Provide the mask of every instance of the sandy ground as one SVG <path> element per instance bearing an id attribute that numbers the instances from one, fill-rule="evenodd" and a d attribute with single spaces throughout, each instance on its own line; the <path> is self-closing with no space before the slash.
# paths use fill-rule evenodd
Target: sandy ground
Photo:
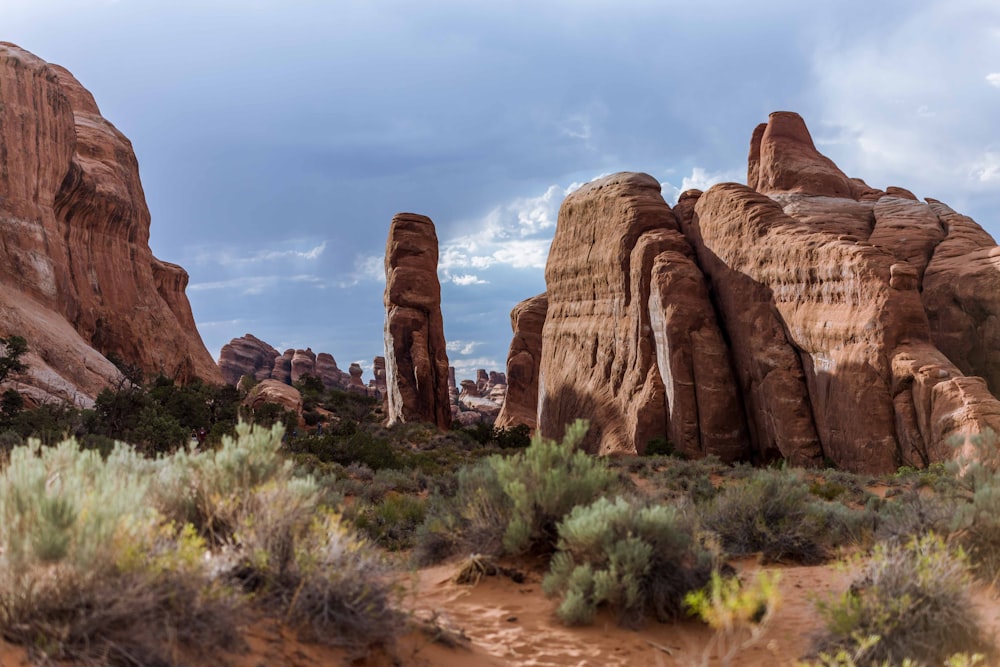
<path id="1" fill-rule="evenodd" d="M 541 574 L 528 574 L 523 584 L 502 576 L 485 577 L 476 587 L 453 583 L 456 563 L 420 570 L 404 581 L 408 592 L 402 602 L 416 619 L 432 620 L 431 625 L 461 640 L 451 647 L 433 641 L 429 633 L 413 631 L 402 637 L 392 651 L 377 652 L 361 659 L 347 655 L 344 651 L 298 641 L 294 632 L 275 621 L 263 619 L 246 630 L 247 651 L 202 661 L 192 660 L 194 667 L 226 665 L 233 667 L 315 667 L 331 665 L 428 667 L 559 666 L 594 667 L 657 667 L 722 664 L 716 655 L 702 661 L 712 633 L 705 625 L 691 620 L 670 624 L 652 622 L 637 632 L 618 627 L 609 615 L 601 615 L 591 627 L 570 628 L 562 625 L 555 614 L 556 603 L 541 592 Z M 781 601 L 770 626 L 757 644 L 739 653 L 731 664 L 752 667 L 794 665 L 810 648 L 810 636 L 822 627 L 814 602 L 838 595 L 848 587 L 853 575 L 842 566 L 834 563 L 817 566 L 770 566 L 765 569 L 780 572 Z M 1000 602 L 995 591 L 979 585 L 972 596 L 987 628 L 1000 637 Z M 20 667 L 28 665 L 23 649 L 0 643 L 0 667 Z M 751 558 L 734 564 L 746 579 L 760 568 Z"/>

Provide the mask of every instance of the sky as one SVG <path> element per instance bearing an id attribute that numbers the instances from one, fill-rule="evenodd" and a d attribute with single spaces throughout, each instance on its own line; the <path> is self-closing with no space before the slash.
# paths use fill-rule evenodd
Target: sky
<path id="1" fill-rule="evenodd" d="M 229 339 L 251 332 L 280 350 L 306 347 L 333 354 L 341 368 L 360 361 L 369 378 L 372 358 L 383 353 L 383 256 L 391 218 L 401 210 L 425 214 L 435 222 L 439 243 L 443 317 L 450 359 L 461 379 L 474 377 L 475 369 L 503 370 L 511 335 L 508 313 L 517 302 L 544 291 L 544 264 L 563 197 L 584 182 L 618 171 L 644 171 L 657 178 L 670 205 L 681 191 L 722 181 L 745 181 L 750 134 L 774 110 L 792 110 L 803 115 L 819 148 L 846 172 L 879 189 L 893 184 L 944 201 L 1000 237 L 1000 4 L 994 0 L 779 1 L 521 0 L 0 0 L 0 37 L 70 70 L 94 95 L 104 115 L 132 140 L 152 220 L 150 244 L 156 257 L 184 266 L 191 276 L 187 292 L 202 338 L 214 357 Z"/>

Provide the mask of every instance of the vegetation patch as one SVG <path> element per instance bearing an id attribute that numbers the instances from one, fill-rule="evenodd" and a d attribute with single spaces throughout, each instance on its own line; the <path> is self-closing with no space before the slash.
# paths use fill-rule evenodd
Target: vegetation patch
<path id="1" fill-rule="evenodd" d="M 647 505 L 618 497 L 614 501 L 601 497 L 590 505 L 575 507 L 558 527 L 558 550 L 552 557 L 550 572 L 542 582 L 546 594 L 561 597 L 557 613 L 566 624 L 575 625 L 591 623 L 599 607 L 606 607 L 614 612 L 620 624 L 637 628 L 649 615 L 662 622 L 677 618 L 683 612 L 685 595 L 705 585 L 721 562 L 721 554 L 710 546 L 711 540 L 700 534 L 692 517 L 669 505 Z"/>

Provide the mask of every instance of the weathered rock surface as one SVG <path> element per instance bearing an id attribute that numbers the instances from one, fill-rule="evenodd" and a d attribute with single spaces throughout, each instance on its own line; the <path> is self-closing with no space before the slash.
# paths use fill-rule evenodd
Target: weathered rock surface
<path id="1" fill-rule="evenodd" d="M 241 337 L 233 339 L 221 348 L 218 364 L 224 380 L 227 384 L 236 385 L 242 376 L 249 375 L 258 380 L 269 379 L 274 366 L 274 359 L 280 355 L 277 350 L 265 342 L 248 333 Z"/>
<path id="2" fill-rule="evenodd" d="M 385 260 L 386 284 L 384 299 L 386 314 L 384 333 L 385 345 L 388 423 L 420 421 L 434 423 L 445 430 L 451 422 L 448 389 L 449 368 L 440 307 L 440 285 L 437 274 L 438 244 L 433 222 L 427 217 L 410 213 L 400 213 L 393 218 L 387 241 Z"/>
<path id="3" fill-rule="evenodd" d="M 315 373 L 321 380 L 325 388 L 346 388 L 350 382 L 350 374 L 345 372 L 339 368 L 335 359 L 330 353 L 322 352 L 316 355 L 315 369 Z"/>
<path id="4" fill-rule="evenodd" d="M 514 307 L 510 314 L 511 325 L 513 336 L 507 360 L 507 387 L 505 400 L 495 423 L 496 427 L 507 427 L 523 424 L 535 429 L 536 424 L 538 397 L 538 372 L 541 360 L 542 331 L 548 307 L 547 295 L 544 293 L 521 302 Z"/>
<path id="5" fill-rule="evenodd" d="M 285 384 L 291 384 L 299 381 L 305 375 L 317 376 L 326 388 L 347 389 L 351 384 L 351 375 L 339 368 L 335 359 L 331 354 L 323 352 L 316 354 L 309 348 L 302 350 L 289 349 L 280 354 L 272 346 L 250 334 L 234 339 L 222 347 L 218 363 L 225 382 L 236 385 L 243 375 L 249 375 L 257 380 L 274 379 Z"/>
<path id="6" fill-rule="evenodd" d="M 279 356 L 274 358 L 271 375 L 271 378 L 285 384 L 290 385 L 292 381 L 292 360 L 295 353 L 295 349 L 287 349 Z"/>
<path id="7" fill-rule="evenodd" d="M 986 428 L 1000 430 L 1000 248 L 978 224 L 934 200 L 923 203 L 904 188 L 875 189 L 846 175 L 816 149 L 801 117 L 780 111 L 753 132 L 746 186 L 731 183 L 683 193 L 673 211 L 662 200 L 656 180 L 643 174 L 618 174 L 595 181 L 570 195 L 563 204 L 546 269 L 547 294 L 519 305 L 511 315 L 515 335 L 509 358 L 507 399 L 497 423 L 526 423 L 536 407 L 539 428 L 546 437 L 560 437 L 567 423 L 582 416 L 593 422 L 586 444 L 592 452 L 641 451 L 650 438 L 667 435 L 679 451 L 692 456 L 714 453 L 727 460 L 784 458 L 798 465 L 818 465 L 825 459 L 852 470 L 884 473 L 903 463 L 921 465 L 954 457 L 953 441 Z M 517 322 L 530 305 L 535 321 Z M 538 373 L 537 401 L 531 393 L 531 379 Z M 540 341 L 525 332 L 541 329 Z"/>
<path id="8" fill-rule="evenodd" d="M 95 349 L 102 357 L 113 354 L 152 373 L 162 372 L 184 381 L 197 377 L 221 383 L 222 375 L 200 339 L 184 292 L 188 277 L 182 268 L 153 258 L 148 244 L 150 219 L 130 141 L 102 116 L 91 94 L 65 69 L 47 63 L 12 44 L 0 43 L 0 226 L 4 242 L 0 252 L 0 288 L 4 305 L 0 317 L 0 333 L 24 335 L 38 358 L 24 382 L 59 398 L 88 400 L 117 373 L 83 348 Z"/>
<path id="9" fill-rule="evenodd" d="M 293 387 L 274 379 L 265 379 L 254 386 L 244 400 L 244 404 L 254 410 L 258 409 L 264 404 L 276 404 L 287 410 L 291 410 L 301 415 L 303 406 L 301 393 Z"/>
<path id="10" fill-rule="evenodd" d="M 634 452 L 668 431 L 664 388 L 658 372 L 647 303 L 650 295 L 649 270 L 659 249 L 655 231 L 677 228 L 677 222 L 661 195 L 659 182 L 646 174 L 622 173 L 599 179 L 570 194 L 563 203 L 545 271 L 548 306 L 542 333 L 537 427 L 544 437 L 560 439 L 567 424 L 578 418 L 590 418 L 591 425 L 583 446 L 595 453 Z"/>

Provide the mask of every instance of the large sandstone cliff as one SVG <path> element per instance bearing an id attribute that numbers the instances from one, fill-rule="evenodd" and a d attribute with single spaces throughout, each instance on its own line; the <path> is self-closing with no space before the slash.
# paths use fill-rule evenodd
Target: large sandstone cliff
<path id="1" fill-rule="evenodd" d="M 434 225 L 428 217 L 411 213 L 400 213 L 393 218 L 388 235 L 385 258 L 386 285 L 384 295 L 386 314 L 384 331 L 388 417 L 389 425 L 398 422 L 431 422 L 446 430 L 451 423 L 448 387 L 449 368 L 440 305 L 440 283 L 437 275 L 438 243 Z"/>
<path id="2" fill-rule="evenodd" d="M 163 372 L 183 381 L 196 377 L 221 382 L 221 375 L 198 334 L 185 293 L 188 277 L 182 268 L 154 258 L 148 246 L 150 218 L 139 179 L 137 163 L 129 140 L 101 115 L 92 95 L 65 69 L 47 63 L 12 44 L 0 43 L 0 224 L 3 239 L 0 254 L 0 333 L 25 335 L 32 350 L 28 382 L 35 392 L 86 402 L 117 373 L 106 357 L 114 355 L 149 372 Z"/>
<path id="3" fill-rule="evenodd" d="M 816 149 L 801 117 L 778 111 L 752 133 L 747 185 L 729 183 L 683 194 L 673 210 L 662 200 L 656 180 L 643 174 L 618 174 L 595 181 L 569 196 L 563 204 L 546 269 L 547 304 L 540 348 L 525 355 L 516 333 L 510 359 L 538 359 L 536 367 L 509 369 L 510 376 L 539 374 L 536 410 L 539 430 L 548 437 L 559 437 L 568 421 L 587 416 L 593 424 L 586 446 L 596 452 L 641 451 L 652 438 L 666 435 L 681 453 L 763 461 L 781 458 L 807 466 L 827 460 L 854 471 L 888 471 L 903 463 L 920 465 L 953 457 L 955 440 L 988 427 L 1000 432 L 1000 295 L 1000 248 L 978 224 L 934 200 L 920 201 L 903 188 L 876 189 L 846 175 Z M 504 412 L 531 412 L 531 398 L 512 390 Z"/>

